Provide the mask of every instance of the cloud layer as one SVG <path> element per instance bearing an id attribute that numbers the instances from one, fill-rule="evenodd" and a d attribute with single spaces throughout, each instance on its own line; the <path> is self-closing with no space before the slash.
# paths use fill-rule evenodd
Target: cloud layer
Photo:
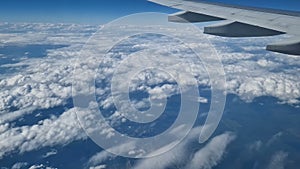
<path id="1" fill-rule="evenodd" d="M 37 110 L 42 110 L 65 105 L 72 96 L 72 75 L 74 68 L 87 70 L 88 74 L 78 74 L 79 79 L 74 79 L 83 82 L 88 82 L 95 77 L 96 72 L 99 82 L 109 83 L 108 79 L 112 77 L 116 67 L 124 58 L 129 57 L 134 53 L 145 56 L 153 55 L 153 51 L 160 56 L 158 60 L 153 59 L 143 60 L 136 60 L 136 65 L 140 62 L 152 62 L 162 67 L 172 65 L 174 69 L 181 70 L 177 73 L 189 71 L 195 76 L 199 85 L 209 86 L 210 82 L 206 71 L 201 62 L 195 55 L 191 54 L 191 50 L 170 37 L 137 36 L 126 40 L 118 45 L 103 58 L 95 57 L 83 58 L 85 56 L 102 50 L 101 45 L 96 49 L 82 55 L 79 51 L 88 39 L 98 28 L 93 26 L 65 24 L 13 24 L 1 23 L 0 45 L 6 46 L 13 45 L 40 44 L 63 44 L 67 47 L 47 51 L 47 56 L 43 58 L 27 58 L 17 63 L 0 65 L 4 68 L 21 67 L 19 72 L 0 75 L 0 159 L 14 152 L 23 153 L 45 147 L 59 145 L 67 145 L 75 140 L 86 139 L 86 135 L 81 128 L 76 118 L 75 109 L 66 110 L 61 114 L 48 119 L 44 119 L 33 125 L 15 126 L 14 122 Z M 222 60 L 226 74 L 228 92 L 236 94 L 246 101 L 251 101 L 255 98 L 262 96 L 273 96 L 285 103 L 293 104 L 299 103 L 300 93 L 300 77 L 298 73 L 300 69 L 300 61 L 297 57 L 267 52 L 260 46 L 283 37 L 267 38 L 244 38 L 237 40 L 210 36 L 206 36 L 215 46 Z M 157 158 L 139 161 L 135 168 L 141 168 L 145 166 L 156 168 L 161 168 L 171 165 L 177 165 L 189 168 L 211 168 L 217 165 L 222 159 L 228 145 L 235 137 L 232 133 L 226 133 L 215 137 L 204 147 L 195 152 L 192 156 L 188 157 L 184 155 L 186 143 L 174 150 L 176 155 L 167 155 Z M 162 72 L 144 71 L 132 78 L 131 90 L 150 93 L 152 98 L 162 98 L 179 93 L 178 86 L 168 74 Z M 99 105 L 106 109 L 112 108 L 113 102 L 108 85 L 96 88 L 96 94 L 100 96 Z M 278 152 L 272 159 L 269 166 L 282 166 L 282 159 L 288 158 L 286 153 Z M 122 34 L 119 27 L 107 33 L 107 37 L 96 45 L 103 44 L 108 41 L 113 41 L 115 36 Z M 113 155 L 101 152 L 90 160 L 91 164 L 96 164 Z M 137 107 L 144 108 L 149 106 L 149 99 L 143 99 L 135 103 Z M 191 46 L 205 48 L 207 44 L 201 44 L 201 39 L 194 39 L 194 44 L 187 44 Z M 109 118 L 112 123 L 123 118 L 122 113 L 116 113 Z M 180 34 L 189 33 L 185 30 L 170 30 Z M 201 102 L 207 102 L 207 98 L 196 98 Z M 186 85 L 190 84 L 189 79 L 183 79 Z M 190 165 L 185 165 L 185 160 L 191 160 Z M 98 165 L 98 168 L 104 168 L 106 165 Z M 103 129 L 108 134 L 112 134 L 109 130 Z M 256 144 L 255 149 L 259 149 L 259 143 Z M 191 68 L 187 71 L 187 62 Z M 209 52 L 202 55 L 209 56 Z M 129 77 L 124 77 L 125 82 Z M 153 26 L 153 30 L 158 28 Z"/>

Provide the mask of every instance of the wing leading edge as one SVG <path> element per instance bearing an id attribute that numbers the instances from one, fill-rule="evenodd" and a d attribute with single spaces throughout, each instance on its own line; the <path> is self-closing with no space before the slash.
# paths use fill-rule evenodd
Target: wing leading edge
<path id="1" fill-rule="evenodd" d="M 204 28 L 204 33 L 220 36 L 229 37 L 252 37 L 271 36 L 283 34 L 287 34 L 292 36 L 292 40 L 288 40 L 285 42 L 278 42 L 267 46 L 266 50 L 287 54 L 300 55 L 300 12 L 295 12 L 280 10 L 276 10 L 259 8 L 245 7 L 200 1 L 192 0 L 149 0 L 149 1 L 162 5 L 182 10 L 183 11 L 170 15 L 168 19 L 172 22 L 201 22 L 220 21 L 222 22 L 215 25 L 208 26 Z"/>

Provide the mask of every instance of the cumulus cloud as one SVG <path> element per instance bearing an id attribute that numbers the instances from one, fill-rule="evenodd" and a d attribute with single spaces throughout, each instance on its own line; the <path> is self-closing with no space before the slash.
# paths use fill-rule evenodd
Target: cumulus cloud
<path id="1" fill-rule="evenodd" d="M 256 48 L 260 46 L 264 46 L 263 44 L 272 42 L 275 38 L 252 38 L 250 39 L 246 38 L 232 39 L 216 37 L 210 37 L 211 41 L 216 44 L 216 48 L 220 53 L 226 74 L 228 92 L 239 95 L 243 100 L 250 101 L 257 97 L 264 96 L 273 96 L 286 103 L 294 104 L 299 102 L 299 77 L 296 75 L 299 70 L 299 57 L 279 54 L 265 51 L 263 48 Z M 249 49 L 251 50 L 245 50 L 245 48 Z M 280 39 L 281 37 L 276 37 Z"/>
<path id="2" fill-rule="evenodd" d="M 83 54 L 79 52 L 81 48 L 90 35 L 97 30 L 97 27 L 89 26 L 57 24 L 11 24 L 1 23 L 0 27 L 10 27 L 4 32 L 0 32 L 0 43 L 6 45 L 15 44 L 19 45 L 30 44 L 66 44 L 70 47 L 47 51 L 47 58 L 29 58 L 20 62 L 27 67 L 20 72 L 1 76 L 0 81 L 0 157 L 12 151 L 24 152 L 47 146 L 67 144 L 74 140 L 85 138 L 76 121 L 73 109 L 65 112 L 57 118 L 44 120 L 32 126 L 13 127 L 11 123 L 25 115 L 39 109 L 46 109 L 65 104 L 67 100 L 71 98 L 72 78 L 73 67 L 75 66 L 78 72 L 75 82 L 89 83 L 94 77 L 96 72 L 99 81 L 105 82 L 112 77 L 115 69 L 122 59 L 132 56 L 131 53 L 139 51 L 139 55 L 148 56 L 153 55 L 153 50 L 161 57 L 144 60 L 135 60 L 135 64 L 146 62 L 151 62 L 163 68 L 168 64 L 172 69 L 177 70 L 177 73 L 188 72 L 195 76 L 199 85 L 209 86 L 210 82 L 207 73 L 200 60 L 190 52 L 187 47 L 167 37 L 161 37 L 156 39 L 135 37 L 118 46 L 103 57 L 98 57 L 94 54 L 104 49 L 98 42 L 96 50 L 93 45 L 87 47 L 93 50 Z M 227 80 L 227 88 L 228 92 L 236 94 L 246 101 L 250 101 L 256 97 L 263 96 L 273 96 L 287 103 L 298 103 L 300 95 L 300 79 L 298 75 L 300 62 L 299 58 L 264 51 L 260 46 L 264 43 L 270 42 L 275 39 L 246 39 L 232 40 L 211 36 L 207 36 L 215 45 L 222 58 Z M 149 92 L 155 98 L 161 98 L 163 94 L 170 95 L 177 94 L 179 90 L 174 80 L 164 73 L 154 73 L 154 71 L 146 71 L 136 75 L 131 89 Z M 99 105 L 109 109 L 114 101 L 109 93 L 111 87 L 96 88 L 96 94 L 101 97 Z M 100 44 L 104 45 L 109 41 L 114 41 L 115 37 L 123 33 L 118 29 L 109 31 L 107 36 L 103 38 Z M 220 155 L 213 151 L 204 157 L 216 159 L 202 165 L 203 167 L 212 166 L 221 159 Z M 201 43 L 201 39 L 194 39 L 194 43 L 189 45 L 195 48 L 199 47 L 206 49 L 208 44 Z M 232 138 L 229 133 L 220 137 L 229 143 Z M 140 108 L 148 104 L 148 99 L 139 101 Z M 185 85 L 189 85 L 190 81 L 184 76 L 180 76 Z M 195 98 L 198 102 L 207 103 L 207 98 Z M 175 29 L 173 31 L 179 34 L 184 34 L 189 32 Z M 224 150 L 226 145 L 220 143 L 219 151 Z M 77 89 L 82 92 L 89 92 L 87 88 Z M 21 33 L 14 33 L 9 30 L 21 30 Z M 129 81 L 128 77 L 124 76 L 123 81 Z M 210 149 L 202 149 L 202 154 Z M 210 56 L 204 51 L 203 55 Z M 186 69 L 189 62 L 190 69 Z M 188 62 L 180 62 L 187 59 Z M 103 129 L 110 134 L 109 130 Z M 200 162 L 195 159 L 194 163 Z M 164 164 L 168 165 L 167 159 Z M 167 84 L 154 86 L 163 83 Z M 180 60 L 171 60 L 175 58 Z"/>
<path id="3" fill-rule="evenodd" d="M 75 140 L 87 138 L 85 134 L 78 123 L 77 118 L 75 113 L 75 109 L 70 109 L 72 110 L 67 111 L 57 118 L 50 119 L 46 119 L 33 126 L 28 126 L 16 127 L 8 129 L 0 134 L 0 159 L 6 154 L 15 151 L 22 153 L 29 151 L 38 149 L 42 147 L 67 144 Z"/>
<path id="4" fill-rule="evenodd" d="M 23 115 L 25 109 L 27 109 L 27 113 L 30 113 L 30 109 L 46 109 L 54 107 L 59 105 L 63 105 L 67 99 L 71 97 L 71 80 L 70 78 L 72 67 L 67 65 L 56 65 L 57 69 L 53 71 L 52 65 L 46 62 L 42 64 L 38 68 L 35 66 L 30 69 L 30 72 L 25 72 L 29 74 L 20 74 L 0 80 L 0 85 L 2 89 L 0 92 L 0 101 L 1 99 L 0 109 L 1 123 L 13 120 Z M 21 111 L 6 113 L 14 108 Z"/>
<path id="5" fill-rule="evenodd" d="M 62 44 L 68 46 L 63 48 L 47 50 L 47 58 L 28 58 L 15 64 L 1 65 L 3 67 L 8 68 L 16 66 L 26 66 L 26 68 L 22 68 L 20 72 L 15 72 L 11 74 L 1 74 L 0 79 L 0 114 L 1 118 L 0 123 L 10 122 L 22 117 L 24 114 L 28 114 L 37 109 L 46 109 L 65 104 L 67 99 L 71 98 L 72 74 L 73 68 L 72 59 L 77 56 L 80 50 L 89 36 L 98 29 L 94 27 L 86 25 L 64 24 L 15 24 L 1 23 L 0 27 L 3 27 L 4 33 L 0 34 L 2 43 L 5 46 L 13 45 L 14 46 L 20 46 L 34 44 L 44 44 L 49 45 Z"/>

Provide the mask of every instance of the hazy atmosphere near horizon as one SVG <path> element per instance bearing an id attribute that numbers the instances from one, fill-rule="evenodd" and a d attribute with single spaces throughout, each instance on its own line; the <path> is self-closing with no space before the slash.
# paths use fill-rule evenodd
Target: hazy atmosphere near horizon
<path id="1" fill-rule="evenodd" d="M 292 36 L 285 34 L 272 36 L 232 38 L 203 34 L 204 27 L 228 21 L 218 21 L 199 23 L 168 23 L 168 16 L 181 10 L 159 5 L 145 0 L 56 0 L 49 1 L 33 0 L 10 0 L 0 2 L 0 169 L 168 169 L 299 169 L 300 162 L 300 56 L 267 51 L 266 46 L 275 42 L 284 42 Z M 300 16 L 300 0 L 205 0 L 209 2 L 288 11 Z M 199 0 L 185 0 L 190 3 Z"/>

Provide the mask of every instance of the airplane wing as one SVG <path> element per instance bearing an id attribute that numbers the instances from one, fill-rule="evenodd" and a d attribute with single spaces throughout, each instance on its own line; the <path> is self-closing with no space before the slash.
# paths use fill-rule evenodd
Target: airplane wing
<path id="1" fill-rule="evenodd" d="M 168 16 L 169 21 L 176 22 L 198 22 L 221 21 L 221 22 L 215 25 L 208 26 L 204 28 L 204 33 L 220 36 L 229 37 L 252 37 L 271 36 L 283 34 L 288 34 L 291 38 L 285 41 L 269 44 L 266 49 L 272 51 L 287 54 L 300 55 L 300 12 L 296 12 L 281 10 L 277 10 L 260 8 L 246 7 L 201 1 L 202 0 L 148 0 L 148 1 L 174 8 L 182 10 L 183 11 Z"/>

